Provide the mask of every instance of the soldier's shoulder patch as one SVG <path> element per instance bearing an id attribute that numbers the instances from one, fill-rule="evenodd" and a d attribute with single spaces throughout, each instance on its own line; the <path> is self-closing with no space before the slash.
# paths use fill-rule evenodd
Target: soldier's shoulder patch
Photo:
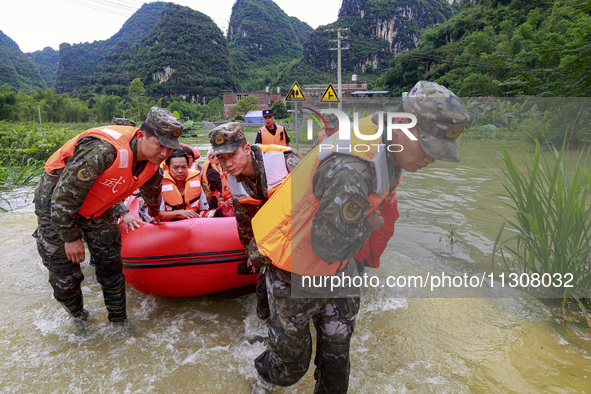
<path id="1" fill-rule="evenodd" d="M 78 171 L 77 177 L 82 181 L 88 181 L 96 177 L 96 173 L 94 169 L 90 166 L 86 166 Z"/>
<path id="2" fill-rule="evenodd" d="M 359 220 L 364 212 L 368 209 L 370 204 L 368 200 L 359 194 L 352 194 L 345 203 L 342 208 L 341 214 L 345 222 L 354 222 Z"/>

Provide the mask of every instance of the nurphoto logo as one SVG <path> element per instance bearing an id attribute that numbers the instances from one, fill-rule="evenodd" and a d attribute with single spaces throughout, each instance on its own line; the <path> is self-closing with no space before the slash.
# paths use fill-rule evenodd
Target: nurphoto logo
<path id="1" fill-rule="evenodd" d="M 382 112 L 377 112 L 378 126 L 377 131 L 373 134 L 364 134 L 359 129 L 359 113 L 353 112 L 353 127 L 351 127 L 351 122 L 347 114 L 337 109 L 323 109 L 319 111 L 323 114 L 333 114 L 337 117 L 339 126 L 337 136 L 331 140 L 333 143 L 324 143 L 320 144 L 320 151 L 325 150 L 329 150 L 337 152 L 342 151 L 347 151 L 366 152 L 376 145 L 378 153 L 381 149 L 385 149 L 391 152 L 399 152 L 403 150 L 403 146 L 399 144 L 394 144 L 374 143 L 370 144 L 362 143 L 351 144 L 351 128 L 357 140 L 366 141 L 370 141 L 381 140 L 384 130 L 384 117 L 386 120 L 386 140 L 392 141 L 393 129 L 399 129 L 411 140 L 416 141 L 417 139 L 410 130 L 418 123 L 415 115 L 409 113 L 399 112 L 387 112 L 385 118 Z M 307 136 L 309 140 L 313 140 L 312 119 L 308 120 Z M 411 121 L 408 123 L 398 123 L 394 120 L 398 118 L 405 118 Z M 325 142 L 329 142 L 328 138 Z"/>

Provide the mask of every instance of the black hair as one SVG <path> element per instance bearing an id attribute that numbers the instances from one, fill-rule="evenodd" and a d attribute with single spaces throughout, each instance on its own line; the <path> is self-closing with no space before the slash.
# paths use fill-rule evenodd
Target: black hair
<path id="1" fill-rule="evenodd" d="M 155 132 L 144 122 L 140 127 L 140 131 L 141 130 L 145 133 L 147 138 L 150 138 L 156 136 Z"/>
<path id="2" fill-rule="evenodd" d="M 172 158 L 179 157 L 184 157 L 186 160 L 188 165 L 189 161 L 189 159 L 188 157 L 182 149 L 174 149 L 171 154 L 165 159 L 166 165 L 170 167 L 170 162 Z"/>
<path id="3" fill-rule="evenodd" d="M 191 156 L 193 161 L 195 161 L 195 155 L 193 151 L 190 147 L 186 146 L 180 146 L 182 147 L 182 151 L 186 154 L 188 155 L 186 156 Z"/>

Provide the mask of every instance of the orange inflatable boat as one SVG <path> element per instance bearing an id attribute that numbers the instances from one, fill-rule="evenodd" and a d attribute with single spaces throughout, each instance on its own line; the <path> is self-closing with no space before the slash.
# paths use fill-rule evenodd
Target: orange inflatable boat
<path id="1" fill-rule="evenodd" d="M 123 270 L 127 283 L 137 290 L 152 295 L 168 297 L 191 297 L 230 289 L 256 283 L 257 274 L 238 274 L 238 264 L 246 261 L 246 255 L 237 233 L 235 217 L 223 218 L 199 218 L 168 222 L 158 225 L 147 222 L 134 231 L 126 233 L 124 224 L 121 224 Z M 128 205 L 131 212 L 138 217 L 138 204 L 140 199 L 132 198 Z"/>

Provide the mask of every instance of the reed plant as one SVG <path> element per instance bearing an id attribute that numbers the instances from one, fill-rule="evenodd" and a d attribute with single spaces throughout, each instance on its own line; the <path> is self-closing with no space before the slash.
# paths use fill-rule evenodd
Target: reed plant
<path id="1" fill-rule="evenodd" d="M 498 173 L 503 183 L 505 193 L 499 195 L 510 210 L 504 217 L 495 241 L 493 257 L 500 251 L 507 269 L 529 274 L 537 273 L 541 278 L 545 273 L 547 278 L 567 278 L 572 274 L 572 287 L 564 286 L 566 279 L 556 289 L 563 301 L 562 308 L 563 313 L 567 299 L 574 299 L 588 324 L 591 328 L 591 320 L 584 304 L 585 299 L 590 298 L 591 280 L 591 176 L 588 165 L 589 151 L 584 151 L 579 155 L 574 168 L 570 171 L 566 168 L 564 159 L 565 151 L 564 144 L 560 151 L 552 147 L 550 155 L 544 155 L 538 141 L 536 141 L 535 153 L 527 155 L 525 170 L 519 168 L 508 150 L 500 143 L 502 157 L 506 168 L 501 168 Z M 508 251 L 514 258 L 509 260 L 502 251 Z M 553 287 L 559 282 L 552 279 L 551 283 Z M 506 239 L 502 239 L 507 232 L 511 233 Z"/>
<path id="2" fill-rule="evenodd" d="M 11 202 L 4 196 L 5 192 L 11 191 L 16 187 L 31 185 L 37 182 L 44 170 L 44 163 L 33 159 L 28 159 L 24 165 L 16 164 L 12 162 L 6 164 L 0 159 L 0 200 L 5 201 L 9 207 Z M 6 209 L 0 207 L 0 211 L 6 211 Z"/>

